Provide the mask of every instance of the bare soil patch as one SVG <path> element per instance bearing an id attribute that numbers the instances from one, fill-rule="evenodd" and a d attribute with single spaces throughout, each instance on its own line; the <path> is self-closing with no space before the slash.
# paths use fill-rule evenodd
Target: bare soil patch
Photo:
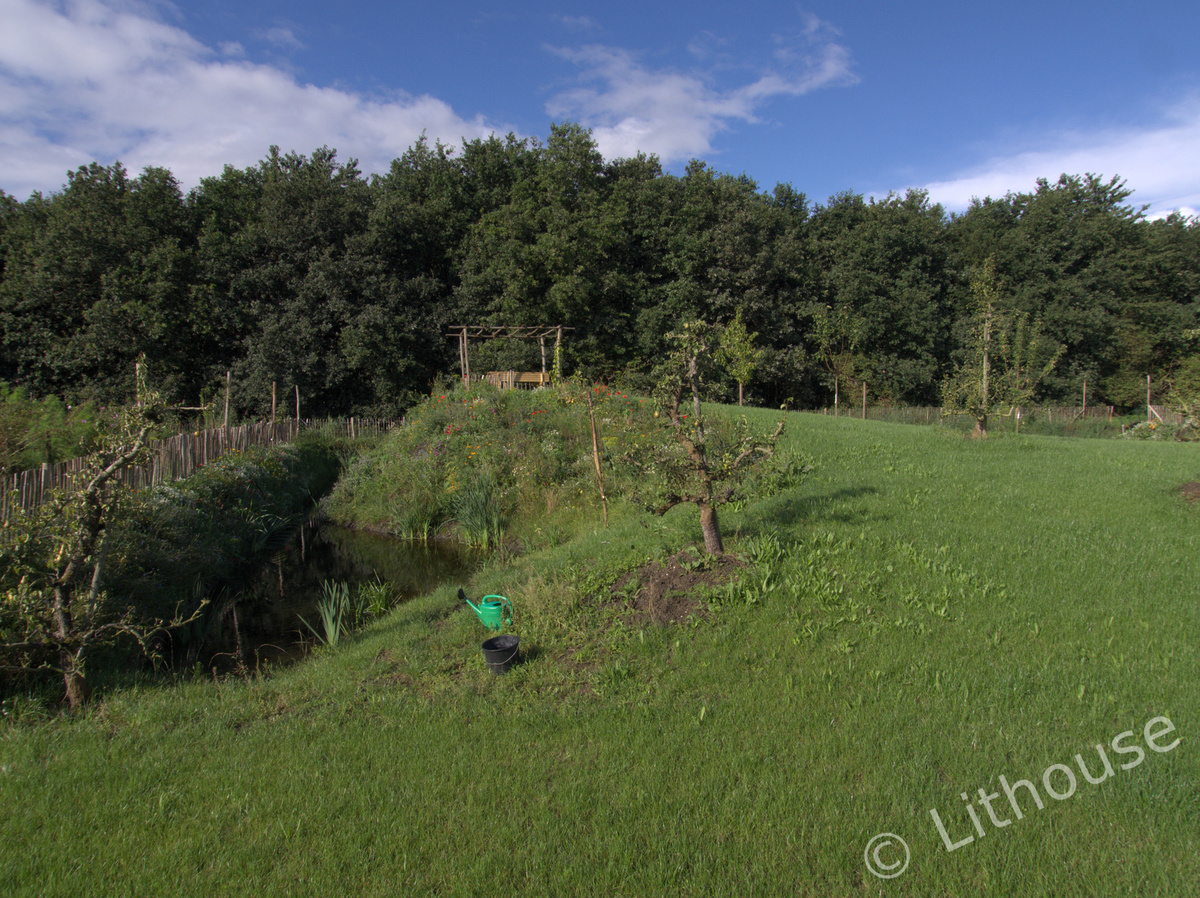
<path id="1" fill-rule="evenodd" d="M 1182 485 L 1179 488 L 1181 495 L 1190 502 L 1200 502 L 1200 482 L 1193 481 Z"/>
<path id="2" fill-rule="evenodd" d="M 632 624 L 676 624 L 707 614 L 708 606 L 704 593 L 705 588 L 724 584 L 733 579 L 746 563 L 730 555 L 710 556 L 684 549 L 662 562 L 652 562 L 619 578 L 612 586 L 611 601 L 624 603 L 631 610 Z"/>

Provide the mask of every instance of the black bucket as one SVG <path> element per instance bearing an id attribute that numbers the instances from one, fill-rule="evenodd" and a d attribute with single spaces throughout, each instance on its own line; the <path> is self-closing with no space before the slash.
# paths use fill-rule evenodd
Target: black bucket
<path id="1" fill-rule="evenodd" d="M 519 637 L 515 635 L 500 635 L 488 639 L 482 643 L 483 655 L 489 669 L 493 674 L 500 674 L 506 672 L 515 662 L 519 653 Z"/>

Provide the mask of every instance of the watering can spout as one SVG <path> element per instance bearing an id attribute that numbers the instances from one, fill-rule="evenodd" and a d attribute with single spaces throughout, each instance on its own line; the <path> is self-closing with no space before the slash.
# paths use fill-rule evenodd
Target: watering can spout
<path id="1" fill-rule="evenodd" d="M 460 600 L 465 602 L 474 612 L 482 618 L 483 614 L 483 610 L 470 601 L 467 597 L 464 590 L 461 587 L 458 592 L 458 596 Z"/>

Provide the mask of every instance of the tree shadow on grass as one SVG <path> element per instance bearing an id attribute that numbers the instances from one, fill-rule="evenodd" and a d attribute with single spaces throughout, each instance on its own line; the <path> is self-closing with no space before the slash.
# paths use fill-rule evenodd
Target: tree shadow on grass
<path id="1" fill-rule="evenodd" d="M 880 493 L 876 487 L 861 486 L 840 489 L 825 494 L 802 496 L 791 493 L 778 495 L 759 502 L 744 511 L 737 530 L 744 536 L 754 536 L 764 532 L 775 532 L 781 527 L 789 527 L 804 523 L 820 523 L 861 524 L 876 516 L 868 515 L 865 510 L 845 507 L 846 501 Z"/>

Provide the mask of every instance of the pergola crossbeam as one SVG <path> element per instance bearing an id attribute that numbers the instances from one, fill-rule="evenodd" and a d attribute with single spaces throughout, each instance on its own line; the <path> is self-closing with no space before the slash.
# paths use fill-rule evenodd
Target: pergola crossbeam
<path id="1" fill-rule="evenodd" d="M 459 342 L 460 362 L 464 383 L 470 384 L 470 367 L 468 342 L 470 338 L 481 339 L 508 338 L 539 339 L 542 349 L 542 374 L 546 374 L 545 338 L 554 336 L 556 352 L 561 342 L 564 331 L 573 331 L 573 327 L 557 325 L 513 326 L 472 325 L 452 325 L 445 336 L 457 338 Z"/>
<path id="2" fill-rule="evenodd" d="M 452 325 L 446 336 L 461 337 L 464 333 L 469 338 L 482 338 L 486 339 L 502 337 L 533 338 L 541 338 L 553 336 L 557 336 L 564 331 L 574 330 L 573 327 L 554 325 L 520 326 Z"/>

